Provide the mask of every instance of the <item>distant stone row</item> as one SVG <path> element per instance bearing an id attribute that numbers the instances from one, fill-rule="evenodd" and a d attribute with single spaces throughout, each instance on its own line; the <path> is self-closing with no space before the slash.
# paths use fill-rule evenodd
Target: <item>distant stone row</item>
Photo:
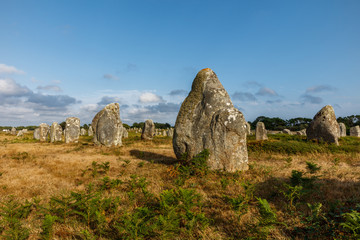
<path id="1" fill-rule="evenodd" d="M 346 127 L 344 123 L 339 123 L 337 122 L 334 110 L 331 105 L 327 105 L 320 110 L 314 117 L 312 121 L 307 128 L 296 132 L 297 135 L 303 135 L 307 136 L 307 139 L 310 140 L 316 139 L 317 140 L 335 144 L 339 146 L 338 139 L 346 136 Z M 258 122 L 256 126 L 255 136 L 256 134 L 256 140 L 267 140 L 267 132 L 264 123 Z M 360 137 L 360 126 L 355 126 L 350 128 L 350 136 Z M 281 132 L 288 134 L 293 134 L 289 129 L 285 129 Z"/>

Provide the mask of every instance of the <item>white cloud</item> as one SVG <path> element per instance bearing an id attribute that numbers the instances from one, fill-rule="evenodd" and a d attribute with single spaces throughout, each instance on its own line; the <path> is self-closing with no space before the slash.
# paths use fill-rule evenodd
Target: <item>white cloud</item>
<path id="1" fill-rule="evenodd" d="M 1 79 L 0 77 L 0 97 L 3 96 L 19 96 L 24 95 L 30 92 L 32 92 L 26 87 L 22 86 L 18 84 L 12 79 L 8 78 L 5 78 Z"/>
<path id="2" fill-rule="evenodd" d="M 0 64 L 0 74 L 23 74 L 25 73 L 21 70 L 20 70 L 13 66 L 9 66 L 5 64 Z"/>
<path id="3" fill-rule="evenodd" d="M 62 90 L 59 86 L 55 85 L 48 85 L 44 86 L 38 86 L 37 89 L 39 90 L 52 91 L 57 92 L 61 92 Z"/>
<path id="4" fill-rule="evenodd" d="M 163 98 L 162 97 L 150 92 L 146 92 L 146 93 L 141 94 L 139 98 L 139 102 L 142 103 L 157 103 L 164 102 Z"/>
<path id="5" fill-rule="evenodd" d="M 278 95 L 275 91 L 271 89 L 266 87 L 261 87 L 263 88 L 260 88 L 258 92 L 257 91 L 256 95 L 263 96 L 278 96 Z"/>

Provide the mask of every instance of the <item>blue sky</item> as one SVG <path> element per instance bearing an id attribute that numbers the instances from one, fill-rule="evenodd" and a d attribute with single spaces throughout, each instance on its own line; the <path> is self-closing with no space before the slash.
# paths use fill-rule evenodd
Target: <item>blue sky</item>
<path id="1" fill-rule="evenodd" d="M 0 125 L 37 125 L 42 122 L 64 121 L 66 117 L 75 116 L 80 117 L 82 123 L 90 123 L 95 114 L 109 102 L 120 102 L 122 121 L 130 124 L 150 118 L 158 122 L 174 123 L 181 103 L 191 89 L 191 84 L 197 72 L 203 68 L 213 69 L 228 92 L 235 106 L 241 110 L 249 122 L 262 115 L 287 119 L 297 117 L 313 117 L 325 104 L 333 105 L 337 116 L 360 114 L 360 0 L 334 1 L 329 0 L 305 1 L 198 1 L 147 0 L 141 1 L 32 1 L 0 0 Z"/>

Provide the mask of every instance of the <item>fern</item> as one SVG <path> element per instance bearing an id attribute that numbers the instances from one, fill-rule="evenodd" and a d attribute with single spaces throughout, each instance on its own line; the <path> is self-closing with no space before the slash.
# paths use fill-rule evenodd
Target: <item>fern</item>
<path id="1" fill-rule="evenodd" d="M 275 223 L 277 218 L 276 214 L 270 206 L 267 200 L 265 199 L 257 198 L 258 202 L 259 210 L 261 216 L 261 220 L 260 225 L 265 225 L 263 226 L 271 225 Z"/>
<path id="2" fill-rule="evenodd" d="M 347 231 L 352 233 L 354 237 L 360 237 L 360 213 L 354 210 L 351 211 L 353 212 L 341 214 L 345 218 L 345 222 L 341 223 L 340 225 Z"/>
<path id="3" fill-rule="evenodd" d="M 53 226 L 55 222 L 57 219 L 57 217 L 55 216 L 50 215 L 46 215 L 43 221 L 41 228 L 42 230 L 41 235 L 41 239 L 45 240 L 49 240 L 52 239 L 53 235 Z"/>

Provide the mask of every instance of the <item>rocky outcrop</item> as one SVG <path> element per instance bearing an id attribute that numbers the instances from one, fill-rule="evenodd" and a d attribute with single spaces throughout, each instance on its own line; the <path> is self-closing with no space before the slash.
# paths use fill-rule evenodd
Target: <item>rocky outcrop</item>
<path id="1" fill-rule="evenodd" d="M 266 140 L 268 139 L 267 134 L 267 130 L 266 132 L 265 126 L 263 122 L 258 122 L 257 121 L 255 134 L 256 140 Z"/>
<path id="2" fill-rule="evenodd" d="M 144 127 L 142 131 L 141 138 L 141 139 L 146 140 L 152 140 L 152 139 L 155 134 L 155 125 L 151 119 L 149 119 L 145 121 Z"/>
<path id="3" fill-rule="evenodd" d="M 314 116 L 314 117 L 312 121 L 309 125 L 306 132 L 307 134 L 307 139 L 310 140 L 315 139 L 320 141 L 324 141 L 329 143 L 333 143 L 339 146 L 338 139 L 340 135 L 340 129 L 333 109 L 332 106 L 328 105 L 324 107 Z"/>
<path id="4" fill-rule="evenodd" d="M 108 147 L 113 146 L 122 146 L 122 140 L 123 126 L 120 118 L 119 103 L 111 103 L 106 106 L 99 112 L 94 117 L 91 125 L 94 132 L 94 136 L 93 140 L 95 144 L 104 145 Z"/>
<path id="5" fill-rule="evenodd" d="M 187 161 L 203 150 L 208 149 L 210 153 L 208 164 L 211 169 L 217 169 L 231 172 L 248 169 L 248 156 L 246 142 L 246 137 L 247 131 L 246 122 L 242 113 L 234 107 L 228 94 L 213 71 L 207 68 L 200 71 L 195 78 L 193 82 L 191 91 L 183 103 L 178 114 L 175 126 L 173 138 L 173 145 L 174 151 L 178 159 L 182 159 L 185 155 Z"/>
<path id="6" fill-rule="evenodd" d="M 80 132 L 80 119 L 75 117 L 70 117 L 66 119 L 66 124 L 64 133 L 65 137 L 65 143 L 78 143 Z"/>

